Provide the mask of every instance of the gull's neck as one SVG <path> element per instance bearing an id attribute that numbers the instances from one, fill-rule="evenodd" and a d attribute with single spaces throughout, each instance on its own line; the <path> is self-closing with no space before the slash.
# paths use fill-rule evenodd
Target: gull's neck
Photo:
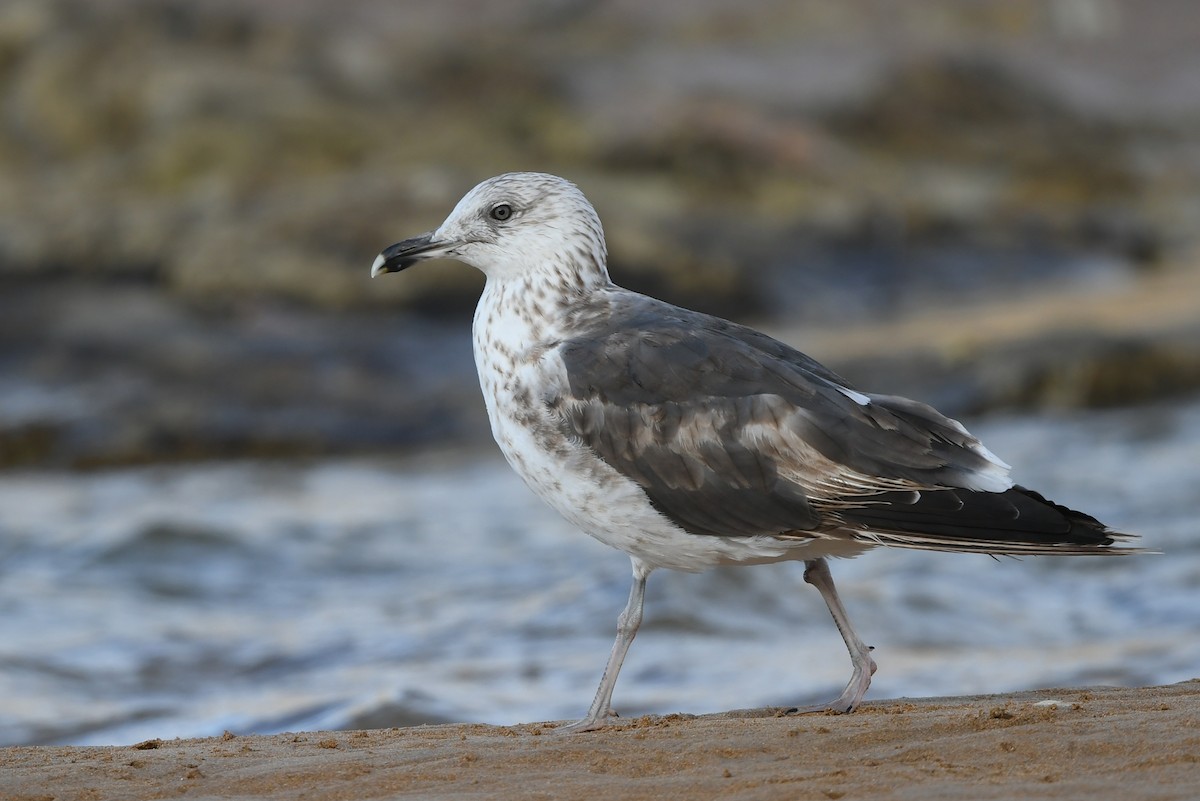
<path id="1" fill-rule="evenodd" d="M 500 348 L 514 355 L 563 338 L 567 335 L 572 309 L 601 293 L 614 288 L 603 263 L 590 259 L 581 259 L 573 263 L 548 261 L 516 273 L 489 274 L 474 316 L 473 331 L 477 361 L 483 350 Z"/>

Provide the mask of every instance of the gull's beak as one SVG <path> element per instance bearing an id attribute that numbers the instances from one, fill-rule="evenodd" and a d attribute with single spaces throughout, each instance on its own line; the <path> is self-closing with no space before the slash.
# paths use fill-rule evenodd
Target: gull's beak
<path id="1" fill-rule="evenodd" d="M 433 240 L 433 231 L 424 234 L 399 242 L 384 249 L 376 258 L 371 268 L 371 277 L 375 277 L 383 273 L 399 272 L 420 261 L 444 255 L 448 243 Z"/>

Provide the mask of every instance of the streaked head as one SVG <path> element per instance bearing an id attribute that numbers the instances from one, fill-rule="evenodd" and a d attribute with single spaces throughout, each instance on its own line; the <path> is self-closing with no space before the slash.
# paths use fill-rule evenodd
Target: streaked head
<path id="1" fill-rule="evenodd" d="M 475 267 L 491 278 L 507 278 L 543 268 L 593 273 L 607 280 L 605 243 L 601 224 L 595 210 L 575 185 L 565 179 L 548 174 L 524 172 L 506 174 L 485 180 L 465 195 L 438 229 L 388 246 L 375 260 L 371 275 L 404 270 L 419 261 L 442 257 L 455 259 Z"/>

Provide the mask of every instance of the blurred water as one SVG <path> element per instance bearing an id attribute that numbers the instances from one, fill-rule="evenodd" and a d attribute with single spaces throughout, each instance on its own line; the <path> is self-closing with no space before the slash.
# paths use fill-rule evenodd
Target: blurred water
<path id="1" fill-rule="evenodd" d="M 151 738 L 456 720 L 506 723 L 580 716 L 589 703 L 629 587 L 626 557 L 589 540 L 547 510 L 491 452 L 485 457 L 451 454 L 404 462 L 360 459 L 305 463 L 246 463 L 116 470 L 102 473 L 9 473 L 0 475 L 0 742 L 103 744 Z M 1166 555 L 1122 559 L 1007 559 L 880 550 L 832 567 L 844 600 L 880 665 L 869 698 L 991 692 L 1059 685 L 1166 683 L 1200 676 L 1200 541 L 1195 522 L 1200 511 L 1200 401 L 1048 418 L 990 419 L 971 426 L 1014 469 L 1018 480 L 1143 538 Z M 825 700 L 848 678 L 848 659 L 818 595 L 802 583 L 800 564 L 652 576 L 645 622 L 617 688 L 616 707 L 624 713 L 715 710 Z"/>

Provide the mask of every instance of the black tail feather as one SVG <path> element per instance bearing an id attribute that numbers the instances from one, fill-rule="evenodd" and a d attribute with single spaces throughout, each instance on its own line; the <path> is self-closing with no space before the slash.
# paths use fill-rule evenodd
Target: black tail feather
<path id="1" fill-rule="evenodd" d="M 1036 492 L 1017 485 L 1002 493 L 949 489 L 911 493 L 886 493 L 873 497 L 868 505 L 839 511 L 839 515 L 849 528 L 861 531 L 861 539 L 888 545 L 932 550 L 967 551 L 997 554 L 1124 554 L 1138 552 L 1137 548 L 1121 547 L 1117 543 L 1132 540 L 1134 536 L 1113 531 L 1092 516 L 1052 502 Z"/>

